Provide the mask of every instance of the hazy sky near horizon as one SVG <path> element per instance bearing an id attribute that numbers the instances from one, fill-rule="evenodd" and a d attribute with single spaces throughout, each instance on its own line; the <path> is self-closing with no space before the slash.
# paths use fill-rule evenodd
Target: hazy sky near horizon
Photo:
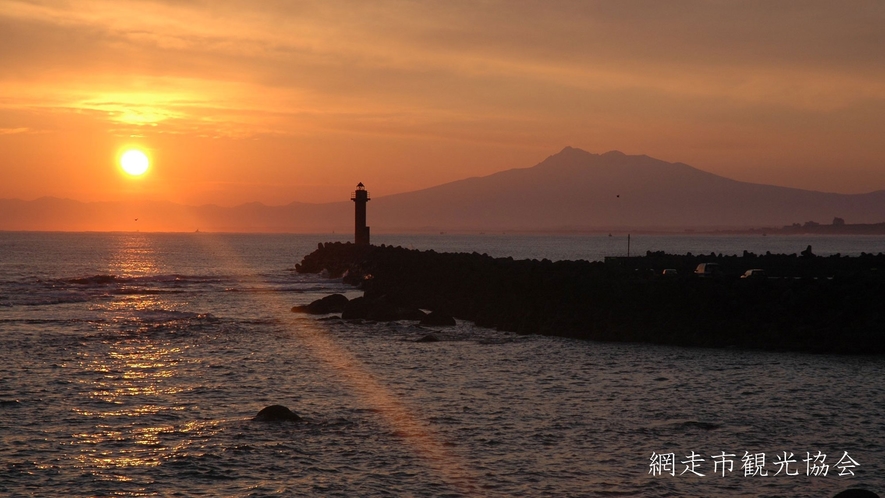
<path id="1" fill-rule="evenodd" d="M 598 153 L 615 150 L 681 162 L 734 179 L 850 194 L 885 188 L 885 1 L 370 1 L 124 0 L 0 1 L 0 198 L 31 199 L 49 195 L 85 201 L 149 198 L 194 204 L 321 202 L 347 199 L 354 184 L 362 180 L 375 196 L 429 187 L 448 181 L 533 165 L 568 145 Z M 126 146 L 137 146 L 151 155 L 152 169 L 136 181 L 121 174 L 115 160 Z"/>

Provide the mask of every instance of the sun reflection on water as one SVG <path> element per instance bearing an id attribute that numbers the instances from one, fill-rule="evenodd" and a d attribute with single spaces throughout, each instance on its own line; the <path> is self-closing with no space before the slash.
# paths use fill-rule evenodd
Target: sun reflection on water
<path id="1" fill-rule="evenodd" d="M 80 448 L 77 460 L 83 469 L 92 469 L 98 479 L 113 480 L 124 477 L 104 472 L 112 468 L 134 467 L 156 467 L 171 450 L 163 444 L 162 435 L 175 432 L 175 427 L 167 423 L 139 427 L 154 416 L 186 410 L 186 406 L 178 400 L 177 395 L 187 390 L 181 387 L 167 385 L 167 381 L 175 377 L 183 349 L 153 342 L 148 337 L 135 340 L 129 339 L 118 342 L 108 341 L 109 351 L 101 357 L 85 355 L 80 365 L 83 371 L 92 372 L 94 377 L 82 381 L 86 390 L 82 393 L 89 399 L 102 402 L 104 406 L 92 404 L 73 410 L 80 416 L 101 420 L 117 418 L 131 418 L 132 422 L 123 427 L 97 424 L 95 431 L 72 434 L 72 440 Z"/>
<path id="2" fill-rule="evenodd" d="M 79 451 L 76 458 L 81 468 L 102 480 L 120 479 L 113 469 L 131 467 L 156 467 L 166 460 L 200 453 L 206 440 L 223 430 L 220 419 L 209 425 L 187 423 L 179 427 L 169 425 L 170 414 L 194 408 L 185 402 L 187 391 L 201 388 L 194 384 L 176 385 L 176 378 L 191 366 L 185 358 L 188 347 L 166 334 L 186 333 L 193 315 L 182 309 L 187 303 L 179 298 L 173 302 L 151 292 L 151 277 L 173 273 L 162 264 L 152 239 L 139 233 L 119 238 L 117 250 L 108 260 L 107 273 L 116 277 L 135 280 L 126 282 L 126 292 L 110 293 L 96 310 L 106 318 L 95 323 L 105 348 L 104 354 L 84 354 L 79 357 L 79 368 L 89 375 L 81 381 L 85 402 L 75 410 L 78 415 L 96 421 L 96 431 L 81 431 L 71 437 Z M 342 347 L 316 322 L 305 324 L 282 312 L 274 318 L 297 337 L 298 347 L 305 347 L 359 398 L 375 409 L 395 437 L 405 443 L 411 454 L 419 458 L 427 468 L 465 495 L 471 494 L 476 477 L 457 452 L 446 446 L 436 432 L 410 404 L 399 398 L 384 379 L 376 378 L 358 358 Z M 220 244 L 211 252 L 217 255 L 226 271 L 236 276 L 237 286 L 258 289 L 267 288 L 267 282 L 231 250 Z M 270 292 L 254 292 L 248 298 L 261 302 L 260 309 L 289 310 L 283 297 Z M 122 424 L 110 429 L 104 424 Z"/>
<path id="3" fill-rule="evenodd" d="M 118 245 L 117 249 L 108 262 L 108 272 L 113 275 L 128 278 L 157 274 L 160 270 L 157 263 L 157 243 L 153 237 L 137 233 L 127 235 L 118 239 Z"/>
<path id="4" fill-rule="evenodd" d="M 87 375 L 78 380 L 84 402 L 72 410 L 78 415 L 96 422 L 93 431 L 82 431 L 71 435 L 71 445 L 79 450 L 74 457 L 82 469 L 91 473 L 96 480 L 125 482 L 132 479 L 113 472 L 115 468 L 138 467 L 157 467 L 165 458 L 183 449 L 177 445 L 171 449 L 164 444 L 163 435 L 177 433 L 175 426 L 155 420 L 165 413 L 185 411 L 188 407 L 179 396 L 191 389 L 174 383 L 189 346 L 171 342 L 163 333 L 187 330 L 187 315 L 179 315 L 177 309 L 183 304 L 170 301 L 150 292 L 151 278 L 165 270 L 157 261 L 156 240 L 141 234 L 126 234 L 116 239 L 116 251 L 107 259 L 106 274 L 123 279 L 149 279 L 126 282 L 125 288 L 109 290 L 108 299 L 94 304 L 91 309 L 105 318 L 93 322 L 104 347 L 102 353 L 83 351 L 76 354 L 76 366 Z M 110 419 L 130 419 L 122 425 Z M 201 430 L 186 425 L 184 431 Z"/>

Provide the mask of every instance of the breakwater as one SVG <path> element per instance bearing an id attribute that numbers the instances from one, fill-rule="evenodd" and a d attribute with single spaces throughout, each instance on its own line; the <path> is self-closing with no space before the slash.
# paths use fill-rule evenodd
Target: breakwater
<path id="1" fill-rule="evenodd" d="M 885 300 L 885 254 L 817 257 L 809 249 L 801 255 L 751 254 L 736 256 L 649 253 L 645 257 L 611 258 L 605 262 L 530 260 L 491 257 L 475 253 L 441 253 L 384 246 L 358 246 L 347 243 L 326 243 L 304 258 L 295 270 L 306 273 L 326 272 L 364 289 L 364 307 L 376 301 L 390 307 L 427 309 L 501 330 L 607 341 L 629 341 L 705 347 L 731 347 L 835 353 L 885 354 L 885 315 L 882 304 Z M 704 279 L 690 273 L 700 263 L 719 263 L 722 274 Z M 765 269 L 768 277 L 741 279 L 739 275 L 749 268 Z M 677 269 L 676 276 L 661 276 L 662 269 Z"/>

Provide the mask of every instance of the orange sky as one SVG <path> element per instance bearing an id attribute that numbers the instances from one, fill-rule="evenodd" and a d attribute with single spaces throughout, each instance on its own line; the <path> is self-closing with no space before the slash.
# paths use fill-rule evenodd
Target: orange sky
<path id="1" fill-rule="evenodd" d="M 87 201 L 139 198 L 230 205 L 253 201 L 276 204 L 346 200 L 356 181 L 366 182 L 374 196 L 417 189 L 462 178 L 533 165 L 568 144 L 596 153 L 614 149 L 682 162 L 735 179 L 850 194 L 885 189 L 885 6 L 880 2 L 659 1 L 309 2 L 80 0 L 76 1 L 0 1 L 0 198 L 32 199 L 47 195 Z M 115 161 L 122 147 L 138 146 L 150 153 L 154 165 L 147 176 L 136 181 L 121 175 Z"/>

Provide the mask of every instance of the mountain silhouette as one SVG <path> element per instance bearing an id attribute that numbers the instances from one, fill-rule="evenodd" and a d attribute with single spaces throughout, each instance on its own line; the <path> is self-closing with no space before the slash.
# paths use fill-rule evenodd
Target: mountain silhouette
<path id="1" fill-rule="evenodd" d="M 775 226 L 812 220 L 828 222 L 838 215 L 852 223 L 869 223 L 885 221 L 885 191 L 853 195 L 826 193 L 736 181 L 702 171 L 682 163 L 670 163 L 645 156 L 630 156 L 617 151 L 594 154 L 578 149 L 568 147 L 531 168 L 509 170 L 484 177 L 466 179 L 419 191 L 382 197 L 374 204 L 373 224 L 378 225 L 380 221 L 389 228 L 406 228 L 434 224 L 441 227 L 471 229 L 491 228 L 520 229 L 587 229 L 613 227 L 675 228 L 680 227 L 719 228 L 730 227 Z"/>
<path id="2" fill-rule="evenodd" d="M 778 226 L 807 221 L 826 223 L 838 216 L 848 223 L 875 223 L 885 221 L 885 190 L 864 194 L 837 194 L 742 182 L 705 172 L 682 163 L 670 163 L 642 155 L 627 155 L 614 150 L 600 155 L 568 147 L 533 167 L 508 170 L 482 177 L 468 178 L 417 191 L 373 198 L 368 207 L 368 217 L 373 233 L 416 230 L 595 230 L 616 228 L 674 229 L 691 228 L 706 229 Z M 135 230 L 269 232 L 309 232 L 350 231 L 353 226 L 353 204 L 348 200 L 323 204 L 292 203 L 281 207 L 252 203 L 234 207 L 186 206 L 162 202 L 85 203 L 44 197 L 34 201 L 0 200 L 0 230 Z"/>

